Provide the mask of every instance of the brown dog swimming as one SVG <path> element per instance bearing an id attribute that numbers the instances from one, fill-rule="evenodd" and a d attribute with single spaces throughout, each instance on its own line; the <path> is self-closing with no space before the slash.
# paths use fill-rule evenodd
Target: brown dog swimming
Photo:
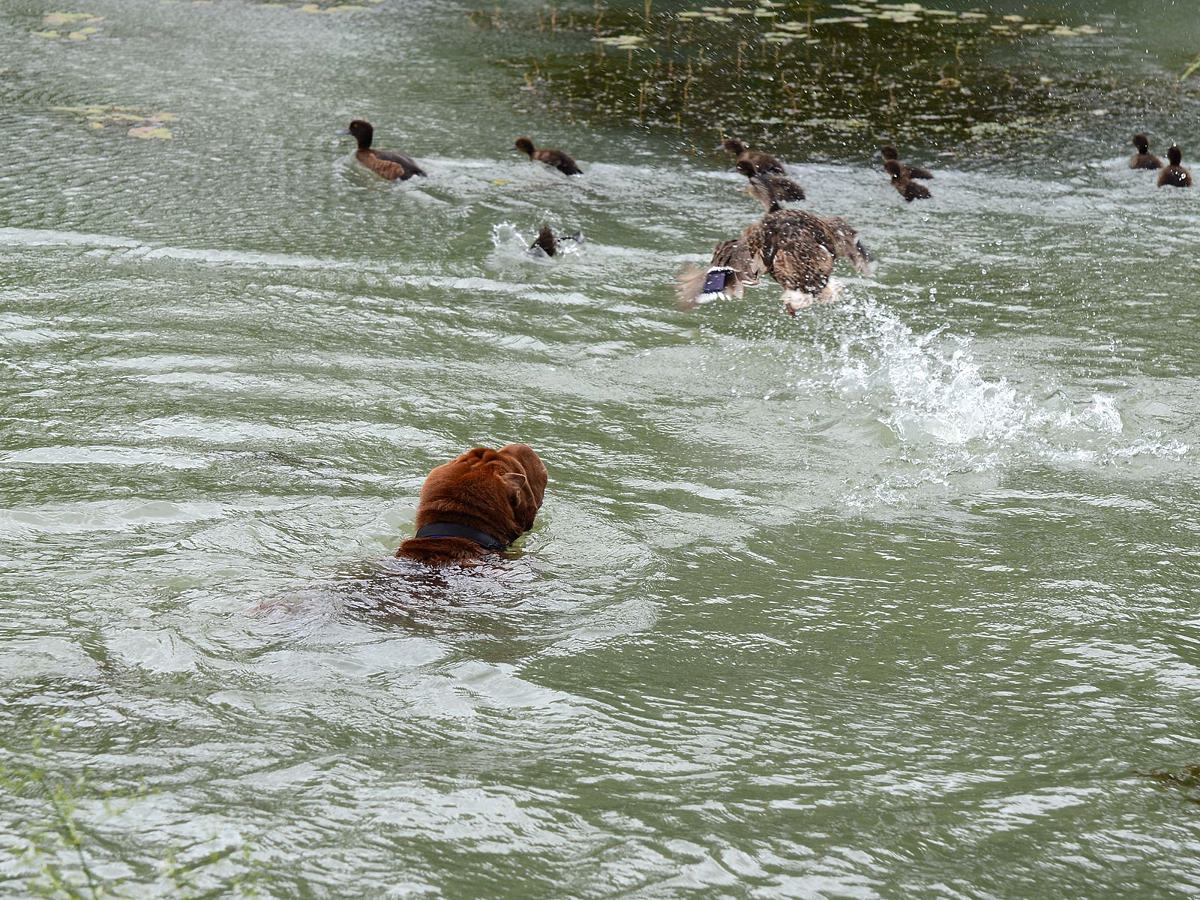
<path id="1" fill-rule="evenodd" d="M 510 444 L 498 450 L 477 447 L 431 470 L 422 488 L 416 518 L 417 534 L 401 544 L 395 556 L 435 566 L 454 565 L 476 565 L 485 554 L 500 552 L 531 527 L 542 504 L 547 481 L 546 468 L 534 450 L 525 444 Z"/>

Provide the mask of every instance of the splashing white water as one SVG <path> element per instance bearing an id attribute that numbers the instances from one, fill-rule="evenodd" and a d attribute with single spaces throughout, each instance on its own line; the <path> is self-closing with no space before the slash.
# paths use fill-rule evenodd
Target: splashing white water
<path id="1" fill-rule="evenodd" d="M 944 327 L 918 334 L 887 307 L 870 299 L 842 307 L 848 319 L 839 323 L 837 342 L 825 355 L 825 370 L 834 373 L 831 386 L 838 397 L 886 427 L 899 443 L 899 451 L 881 480 L 875 476 L 870 487 L 853 489 L 847 501 L 853 506 L 891 505 L 904 502 L 915 488 L 949 485 L 956 474 L 997 471 L 1021 460 L 1045 463 L 1103 465 L 1145 455 L 1157 459 L 1177 459 L 1189 452 L 1187 446 L 1161 444 L 1128 427 L 1117 396 L 1097 392 L 1074 400 L 1059 389 L 1048 389 L 1042 399 L 1002 375 L 987 375 L 970 337 L 945 334 Z"/>
<path id="2" fill-rule="evenodd" d="M 513 223 L 502 222 L 492 226 L 491 237 L 494 249 L 494 260 L 499 261 L 530 261 L 545 264 L 553 264 L 554 260 L 532 244 L 538 233 L 535 228 L 527 238 Z M 554 229 L 558 240 L 556 258 L 569 257 L 580 252 L 583 242 L 580 236 L 563 234 L 560 229 Z"/>

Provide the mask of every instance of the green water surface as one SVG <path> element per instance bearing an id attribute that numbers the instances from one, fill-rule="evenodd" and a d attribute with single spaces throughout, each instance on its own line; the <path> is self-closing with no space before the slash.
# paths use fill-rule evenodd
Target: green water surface
<path id="1" fill-rule="evenodd" d="M 795 100 L 829 107 L 843 82 L 855 127 L 815 129 L 754 90 L 721 86 L 722 66 L 694 76 L 705 105 L 671 120 L 668 99 L 636 107 L 660 49 L 619 50 L 592 39 L 638 31 L 649 45 L 695 4 L 557 5 L 496 3 L 393 0 L 340 11 L 300 3 L 0 0 L 0 603 L 0 896 L 888 897 L 1165 897 L 1200 892 L 1200 570 L 1198 198 L 1126 168 L 1129 134 L 1148 128 L 1157 147 L 1200 148 L 1196 87 L 1177 78 L 1200 49 L 1196 10 L 1184 3 L 980 4 L 989 25 L 1011 14 L 1099 33 L 975 37 L 950 76 L 974 92 L 917 113 L 854 81 L 867 69 L 919 91 L 955 52 L 927 20 L 909 32 L 829 33 L 787 64 Z M 786 156 L 816 211 L 850 219 L 879 259 L 873 278 L 843 272 L 843 302 L 788 318 L 771 283 L 741 300 L 679 311 L 671 279 L 758 215 L 714 143 L 733 128 Z M 535 446 L 551 473 L 543 514 L 509 559 L 470 573 L 429 574 L 390 558 L 411 527 L 424 473 L 465 448 L 519 440 Z M 391 185 L 358 168 L 338 130 L 356 116 L 375 122 L 378 144 L 414 154 L 429 179 Z M 933 201 L 905 206 L 872 157 L 880 137 L 900 135 L 910 159 L 934 166 Z M 586 175 L 570 180 L 511 151 L 518 133 L 575 154 Z M 524 253 L 541 222 L 587 237 L 578 251 L 550 261 Z M 745 76 L 781 74 L 748 32 Z M 999 103 L 983 102 L 1008 71 L 1018 85 Z M 730 44 L 701 48 L 727 63 Z"/>

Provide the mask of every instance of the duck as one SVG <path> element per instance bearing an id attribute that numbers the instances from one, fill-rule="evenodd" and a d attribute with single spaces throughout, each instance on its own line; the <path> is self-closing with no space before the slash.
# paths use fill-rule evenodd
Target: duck
<path id="1" fill-rule="evenodd" d="M 750 179 L 750 190 L 763 204 L 767 211 L 759 221 L 749 226 L 736 238 L 717 244 L 708 268 L 688 267 L 678 277 L 677 295 L 682 306 L 689 307 L 721 296 L 740 297 L 745 286 L 756 283 L 761 274 L 769 274 L 783 289 L 782 299 L 786 311 L 792 315 L 816 302 L 831 303 L 837 298 L 838 288 L 831 275 L 837 258 L 848 259 L 860 273 L 870 273 L 872 259 L 870 252 L 861 242 L 855 229 L 840 217 L 822 217 L 806 211 L 779 208 L 780 199 L 769 179 L 757 175 Z"/>
<path id="2" fill-rule="evenodd" d="M 885 145 L 879 149 L 884 162 L 895 161 L 900 164 L 905 177 L 911 179 L 928 180 L 934 178 L 933 174 L 926 169 L 920 167 L 910 166 L 900 162 L 897 149 L 891 145 Z"/>
<path id="3" fill-rule="evenodd" d="M 386 180 L 407 180 L 415 176 L 426 177 L 426 173 L 412 158 L 400 153 L 372 149 L 373 127 L 369 122 L 362 120 L 353 120 L 342 134 L 354 136 L 359 146 L 354 156 L 360 164 Z"/>
<path id="4" fill-rule="evenodd" d="M 736 165 L 737 171 L 750 179 L 757 176 L 770 186 L 770 194 L 775 197 L 777 203 L 786 202 L 798 202 L 806 199 L 805 192 L 799 184 L 787 176 L 771 173 L 760 174 L 756 172 L 754 164 L 747 159 L 740 159 Z M 749 185 L 746 190 L 750 191 Z"/>
<path id="5" fill-rule="evenodd" d="M 579 233 L 565 236 L 560 238 L 555 236 L 551 228 L 544 223 L 540 229 L 537 237 L 529 247 L 530 254 L 534 256 L 544 255 L 548 257 L 555 257 L 564 245 L 570 242 L 578 245 L 583 243 L 583 236 Z"/>
<path id="6" fill-rule="evenodd" d="M 905 176 L 902 164 L 896 160 L 887 160 L 884 165 L 884 169 L 890 176 L 892 185 L 905 200 L 910 203 L 915 199 L 929 199 L 932 195 L 928 188 L 916 182 Z"/>
<path id="7" fill-rule="evenodd" d="M 530 138 L 526 137 L 518 137 L 514 144 L 515 148 L 527 154 L 531 160 L 541 162 L 553 167 L 566 175 L 582 175 L 583 173 L 573 158 L 561 150 L 549 149 L 536 149 Z"/>
<path id="8" fill-rule="evenodd" d="M 1192 177 L 1190 171 L 1182 166 L 1182 151 L 1178 146 L 1174 145 L 1168 149 L 1168 159 L 1169 165 L 1161 171 L 1157 183 L 1159 187 L 1168 186 L 1183 188 L 1192 188 Z"/>
<path id="9" fill-rule="evenodd" d="M 1163 167 L 1162 160 L 1149 152 L 1149 140 L 1145 134 L 1139 133 L 1132 137 L 1131 142 L 1137 151 L 1130 159 L 1129 165 L 1130 169 L 1141 169 L 1156 170 Z"/>
<path id="10" fill-rule="evenodd" d="M 736 138 L 727 138 L 722 141 L 721 147 L 736 157 L 736 163 L 747 162 L 754 167 L 755 174 L 776 174 L 785 177 L 787 173 L 782 162 L 776 157 L 763 151 L 753 150 L 744 142 Z"/>

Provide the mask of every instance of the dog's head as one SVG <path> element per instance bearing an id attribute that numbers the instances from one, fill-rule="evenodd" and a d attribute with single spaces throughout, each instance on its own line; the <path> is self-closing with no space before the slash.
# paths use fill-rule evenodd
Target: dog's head
<path id="1" fill-rule="evenodd" d="M 510 444 L 498 450 L 475 448 L 432 470 L 422 488 L 416 523 L 418 528 L 434 523 L 448 521 L 471 525 L 507 543 L 512 541 L 531 528 L 542 504 L 548 476 L 545 466 L 532 448 L 524 444 Z"/>

